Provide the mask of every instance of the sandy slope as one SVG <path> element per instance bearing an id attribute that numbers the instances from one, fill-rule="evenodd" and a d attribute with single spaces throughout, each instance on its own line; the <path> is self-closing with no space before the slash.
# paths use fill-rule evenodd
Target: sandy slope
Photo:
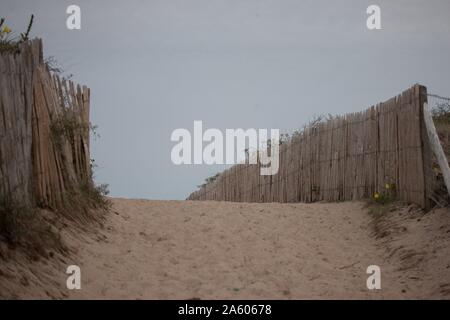
<path id="1" fill-rule="evenodd" d="M 31 264 L 7 262 L 4 274 L 10 276 L 3 286 L 17 297 L 120 298 L 159 299 L 226 298 L 243 299 L 276 298 L 287 299 L 310 298 L 409 298 L 450 297 L 450 212 L 444 209 L 424 215 L 411 207 L 397 210 L 385 218 L 374 221 L 359 202 L 332 204 L 249 204 L 220 202 L 158 201 L 114 199 L 112 212 L 108 216 L 104 228 L 95 232 L 65 233 L 65 239 L 75 251 L 69 258 L 57 255 L 52 259 Z M 69 264 L 79 264 L 82 274 L 82 289 L 73 291 L 65 289 L 65 267 Z M 373 264 L 380 266 L 382 273 L 382 290 L 369 291 L 366 286 L 366 267 Z"/>

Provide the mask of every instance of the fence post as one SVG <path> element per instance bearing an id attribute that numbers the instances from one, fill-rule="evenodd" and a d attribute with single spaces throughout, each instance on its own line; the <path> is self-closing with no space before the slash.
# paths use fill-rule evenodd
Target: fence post
<path id="1" fill-rule="evenodd" d="M 447 188 L 447 193 L 448 191 L 450 195 L 450 168 L 447 159 L 440 142 L 438 134 L 434 125 L 432 117 L 427 104 L 426 101 L 423 105 L 423 109 L 424 121 L 429 140 L 430 145 L 434 153 L 435 154 L 443 175 L 445 184 Z"/>
<path id="2" fill-rule="evenodd" d="M 420 123 L 421 131 L 422 149 L 424 184 L 424 203 L 423 207 L 427 210 L 430 209 L 432 204 L 430 199 L 433 192 L 433 178 L 431 170 L 432 170 L 432 153 L 430 141 L 426 122 L 425 121 L 426 112 L 430 111 L 426 108 L 423 107 L 427 104 L 427 87 L 420 85 L 416 85 L 416 89 L 418 93 L 417 103 L 419 103 L 419 112 L 421 119 Z M 431 117 L 431 125 L 432 123 L 434 128 L 434 125 Z M 431 116 L 429 113 L 427 115 Z"/>

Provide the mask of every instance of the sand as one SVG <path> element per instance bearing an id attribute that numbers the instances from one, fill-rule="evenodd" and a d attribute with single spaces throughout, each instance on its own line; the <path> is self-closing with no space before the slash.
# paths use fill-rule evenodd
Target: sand
<path id="1" fill-rule="evenodd" d="M 441 209 L 425 214 L 413 207 L 397 208 L 381 219 L 373 219 L 362 202 L 298 204 L 251 204 L 222 202 L 164 201 L 113 199 L 113 206 L 102 229 L 76 231 L 63 230 L 64 241 L 73 249 L 68 257 L 57 253 L 50 259 L 27 264 L 20 256 L 5 263 L 0 279 L 1 296 L 17 298 L 124 299 L 319 299 L 450 298 L 450 209 Z M 65 269 L 70 263 L 81 267 L 81 290 L 67 290 Z M 368 290 L 366 268 L 370 265 L 378 265 L 381 269 L 381 290 Z"/>

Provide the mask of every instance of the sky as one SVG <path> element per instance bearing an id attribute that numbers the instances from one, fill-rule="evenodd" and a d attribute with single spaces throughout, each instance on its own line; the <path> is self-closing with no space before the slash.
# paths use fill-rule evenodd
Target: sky
<path id="1" fill-rule="evenodd" d="M 236 128 L 275 128 L 288 133 L 300 128 L 317 114 L 342 114 L 361 110 L 386 100 L 417 83 L 427 86 L 428 92 L 450 96 L 450 0 L 341 0 L 146 0 L 109 1 L 41 0 L 37 1 L 0 0 L 0 14 L 15 33 L 24 32 L 31 12 L 36 16 L 31 35 L 44 39 L 44 57 L 54 56 L 67 74 L 73 74 L 73 80 L 91 88 L 91 122 L 98 126 L 99 138 L 92 138 L 91 155 L 97 165 L 95 176 L 97 183 L 108 183 L 111 195 L 116 197 L 158 199 L 185 199 L 205 178 L 225 169 L 225 165 L 174 165 L 170 159 L 171 150 L 176 143 L 170 140 L 171 133 L 177 128 L 186 128 L 192 132 L 194 120 L 201 120 L 205 128 L 231 129 Z M 66 7 L 74 4 L 81 8 L 81 30 L 69 30 L 66 26 Z M 371 3 L 381 7 L 381 30 L 368 30 L 366 9 Z"/>

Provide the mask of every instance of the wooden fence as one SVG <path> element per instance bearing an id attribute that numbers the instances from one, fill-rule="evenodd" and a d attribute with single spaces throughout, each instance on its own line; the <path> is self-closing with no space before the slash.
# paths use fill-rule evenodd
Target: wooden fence
<path id="1" fill-rule="evenodd" d="M 91 179 L 89 147 L 89 89 L 85 87 L 75 86 L 73 82 L 63 80 L 50 72 L 43 60 L 42 43 L 39 39 L 22 43 L 19 54 L 0 54 L 0 198 L 9 197 L 26 205 L 40 205 L 56 209 L 62 207 L 64 198 L 73 188 Z"/>
<path id="2" fill-rule="evenodd" d="M 238 164 L 220 174 L 214 182 L 207 184 L 189 196 L 188 200 L 214 200 L 244 202 L 301 202 L 354 200 L 372 197 L 376 193 L 394 195 L 398 199 L 418 204 L 427 208 L 430 182 L 425 174 L 431 166 L 431 154 L 423 123 L 423 103 L 427 101 L 426 87 L 415 85 L 398 96 L 361 112 L 344 115 L 306 128 L 288 142 L 280 145 L 279 160 L 280 164 L 278 173 L 272 176 L 260 176 L 260 164 Z"/>
<path id="3" fill-rule="evenodd" d="M 32 123 L 33 93 L 32 88 L 33 70 L 40 61 L 40 50 L 38 41 L 31 44 L 22 44 L 20 54 L 6 54 L 0 53 L 0 199 L 3 203 L 7 198 L 19 202 L 26 206 L 31 205 L 33 201 L 32 166 L 31 158 L 32 142 Z"/>

